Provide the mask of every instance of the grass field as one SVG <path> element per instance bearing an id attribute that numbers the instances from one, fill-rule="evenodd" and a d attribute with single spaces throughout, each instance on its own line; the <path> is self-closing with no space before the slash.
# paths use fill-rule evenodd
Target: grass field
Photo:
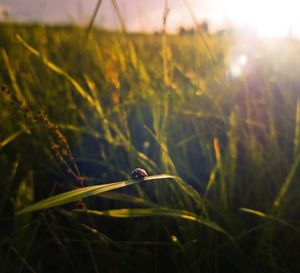
<path id="1" fill-rule="evenodd" d="M 234 32 L 226 32 L 215 35 L 200 33 L 191 35 L 141 34 L 115 33 L 94 29 L 88 37 L 84 29 L 74 26 L 56 26 L 1 24 L 0 29 L 0 179 L 0 272 L 206 272 L 299 272 L 300 226 L 299 178 L 300 148 L 300 81 L 299 42 L 296 38 L 240 40 Z M 79 193 L 70 192 L 47 210 L 52 199 L 37 204 L 36 210 L 21 214 L 15 213 L 41 200 L 73 190 Z M 130 180 L 130 172 L 137 167 L 145 168 L 150 176 L 144 180 Z M 104 185 L 101 191 L 92 191 L 86 196 L 87 186 Z M 126 180 L 125 183 L 109 184 Z"/>

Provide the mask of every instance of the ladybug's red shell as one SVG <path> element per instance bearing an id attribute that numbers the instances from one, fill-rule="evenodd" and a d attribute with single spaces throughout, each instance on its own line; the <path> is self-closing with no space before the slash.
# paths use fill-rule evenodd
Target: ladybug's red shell
<path id="1" fill-rule="evenodd" d="M 138 179 L 143 178 L 149 175 L 147 173 L 144 169 L 140 168 L 137 168 L 133 170 L 131 174 L 131 178 L 134 179 Z"/>

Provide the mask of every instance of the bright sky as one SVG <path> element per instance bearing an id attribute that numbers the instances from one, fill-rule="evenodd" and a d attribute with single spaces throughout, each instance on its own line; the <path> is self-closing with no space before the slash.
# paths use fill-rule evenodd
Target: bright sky
<path id="1" fill-rule="evenodd" d="M 168 18 L 168 29 L 172 31 L 176 30 L 179 25 L 192 25 L 192 19 L 183 1 L 188 2 L 194 14 L 198 20 L 208 19 L 212 29 L 218 29 L 227 24 L 235 24 L 239 26 L 246 26 L 255 30 L 262 35 L 267 36 L 271 36 L 286 35 L 290 32 L 300 36 L 300 18 L 299 14 L 300 6 L 300 0 L 168 0 L 171 11 Z M 14 20 L 38 20 L 46 22 L 87 22 L 98 0 L 0 0 L 0 15 L 6 9 Z M 139 31 L 148 31 L 161 28 L 164 0 L 117 0 L 120 9 L 128 30 Z M 111 28 L 118 28 L 118 21 L 110 0 L 103 0 L 97 18 L 97 23 L 103 26 Z"/>
<path id="2" fill-rule="evenodd" d="M 14 19 L 21 20 L 39 20 L 51 22 L 71 21 L 84 22 L 89 18 L 98 0 L 9 0 L 0 0 L 0 5 L 2 9 L 7 9 L 9 13 Z M 123 17 L 129 30 L 147 30 L 160 29 L 162 24 L 162 17 L 164 5 L 164 0 L 116 0 L 119 6 Z M 182 0 L 168 0 L 171 11 L 168 20 L 169 29 L 173 29 L 179 24 L 191 24 L 192 20 Z M 97 23 L 112 28 L 116 28 L 119 26 L 116 15 L 110 0 L 103 0 L 97 18 Z M 188 0 L 198 19 L 207 18 L 214 19 L 217 7 L 210 3 L 217 0 L 207 1 Z M 218 20 L 223 19 L 218 17 Z"/>

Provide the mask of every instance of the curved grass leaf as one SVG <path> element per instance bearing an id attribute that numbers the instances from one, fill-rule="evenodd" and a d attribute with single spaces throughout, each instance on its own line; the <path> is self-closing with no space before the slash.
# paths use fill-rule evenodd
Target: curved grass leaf
<path id="1" fill-rule="evenodd" d="M 164 174 L 159 175 L 149 176 L 142 179 L 132 179 L 124 181 L 117 182 L 99 185 L 91 186 L 80 188 L 60 194 L 43 200 L 25 208 L 17 213 L 18 214 L 40 210 L 49 208 L 65 204 L 92 196 L 97 195 L 102 193 L 134 184 L 144 181 L 148 181 L 162 179 L 177 179 L 177 177 L 175 176 Z"/>
<path id="2" fill-rule="evenodd" d="M 278 194 L 273 203 L 275 207 L 280 207 L 282 200 L 285 196 L 287 194 L 288 190 L 294 179 L 296 174 L 296 172 L 300 164 L 300 152 L 295 159 L 291 166 L 288 174 L 284 182 L 283 182 Z"/>
<path id="3" fill-rule="evenodd" d="M 218 225 L 212 221 L 199 216 L 194 213 L 188 211 L 164 208 L 126 208 L 122 209 L 117 209 L 104 211 L 90 210 L 86 210 L 76 209 L 72 211 L 78 212 L 82 212 L 96 215 L 101 216 L 105 216 L 117 218 L 128 218 L 145 217 L 164 216 L 183 219 L 183 220 L 192 221 L 206 226 L 212 229 L 222 233 L 230 237 L 225 230 Z"/>
<path id="4" fill-rule="evenodd" d="M 300 232 L 300 231 L 299 227 L 296 226 L 291 224 L 288 222 L 280 218 L 274 216 L 260 211 L 247 208 L 240 208 L 241 211 L 251 214 L 256 215 L 258 217 L 263 218 L 279 223 L 292 229 L 298 232 Z"/>
<path id="5" fill-rule="evenodd" d="M 92 105 L 96 104 L 95 103 L 93 99 L 81 86 L 78 82 L 65 71 L 50 61 L 37 50 L 28 44 L 20 35 L 16 35 L 17 40 L 31 53 L 37 57 L 40 58 L 43 63 L 50 69 L 56 73 L 65 77 L 73 86 L 78 93 Z"/>
<path id="6" fill-rule="evenodd" d="M 150 201 L 140 197 L 135 196 L 122 193 L 118 192 L 113 192 L 109 191 L 111 192 L 106 192 L 101 195 L 101 198 L 114 200 L 121 201 L 134 204 L 139 205 L 146 207 L 154 207 L 155 205 L 154 203 Z"/>

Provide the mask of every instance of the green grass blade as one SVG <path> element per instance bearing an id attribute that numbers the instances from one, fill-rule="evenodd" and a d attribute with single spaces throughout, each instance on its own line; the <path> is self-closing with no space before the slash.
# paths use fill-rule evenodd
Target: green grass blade
<path id="1" fill-rule="evenodd" d="M 214 166 L 210 173 L 209 180 L 206 187 L 205 192 L 206 195 L 208 192 L 215 183 L 216 182 L 217 170 L 217 166 L 218 165 Z"/>
<path id="2" fill-rule="evenodd" d="M 248 213 L 253 214 L 259 217 L 264 218 L 268 218 L 268 215 L 260 211 L 255 210 L 246 208 L 240 208 L 240 212 L 241 211 Z"/>
<path id="3" fill-rule="evenodd" d="M 294 137 L 294 155 L 296 156 L 299 150 L 300 142 L 300 101 L 298 98 L 296 106 L 295 121 L 295 127 L 294 132 L 295 130 Z"/>
<path id="4" fill-rule="evenodd" d="M 2 148 L 11 142 L 15 139 L 22 133 L 23 133 L 23 130 L 19 130 L 21 131 L 18 131 L 12 134 L 6 138 L 1 141 L 0 142 L 0 149 Z"/>
<path id="5" fill-rule="evenodd" d="M 83 212 L 100 216 L 105 216 L 119 218 L 130 218 L 143 217 L 164 216 L 178 218 L 189 221 L 193 221 L 206 226 L 212 229 L 225 234 L 228 235 L 225 230 L 218 225 L 212 221 L 208 219 L 206 219 L 188 211 L 164 208 L 139 208 L 135 209 L 129 208 L 125 208 L 123 209 L 117 209 L 104 211 L 90 210 L 82 210 L 76 209 L 75 212 Z"/>
<path id="6" fill-rule="evenodd" d="M 258 217 L 267 219 L 272 221 L 277 222 L 285 226 L 287 226 L 292 229 L 298 232 L 300 232 L 300 229 L 297 227 L 284 220 L 265 213 L 260 211 L 255 210 L 246 208 L 240 208 L 241 211 L 258 216 Z"/>
<path id="7" fill-rule="evenodd" d="M 92 97 L 88 94 L 86 90 L 84 90 L 78 82 L 65 71 L 61 68 L 47 59 L 46 57 L 41 55 L 41 53 L 28 44 L 20 35 L 15 36 L 27 50 L 34 55 L 41 59 L 42 62 L 50 69 L 56 73 L 63 76 L 68 80 L 70 81 L 70 82 L 78 93 L 92 105 L 96 105 Z"/>
<path id="8" fill-rule="evenodd" d="M 144 181 L 148 181 L 162 179 L 176 179 L 177 177 L 170 175 L 164 174 L 160 174 L 162 175 L 157 175 L 146 177 L 143 179 L 129 180 L 111 183 L 99 185 L 85 187 L 66 192 L 43 200 L 25 208 L 17 213 L 18 214 L 40 210 L 49 208 L 65 204 L 86 198 L 90 196 L 98 195 L 98 194 L 127 186 L 138 183 Z"/>
<path id="9" fill-rule="evenodd" d="M 15 92 L 16 96 L 24 102 L 25 101 L 24 97 L 22 93 L 16 77 L 16 74 L 14 70 L 8 55 L 4 48 L 3 50 L 2 48 L 2 55 L 4 62 L 4 64 L 8 73 L 10 80 L 12 84 L 12 86 Z"/>
<path id="10" fill-rule="evenodd" d="M 300 152 L 298 155 L 291 166 L 288 174 L 280 189 L 278 194 L 273 203 L 275 207 L 280 207 L 282 199 L 283 199 L 287 192 L 295 176 L 295 175 L 300 163 Z"/>
<path id="11" fill-rule="evenodd" d="M 94 25 L 95 21 L 97 15 L 102 2 L 102 0 L 98 0 L 98 1 L 95 7 L 92 15 L 90 21 L 86 30 L 86 36 L 84 42 L 84 46 L 85 46 L 87 42 L 92 29 Z"/>

